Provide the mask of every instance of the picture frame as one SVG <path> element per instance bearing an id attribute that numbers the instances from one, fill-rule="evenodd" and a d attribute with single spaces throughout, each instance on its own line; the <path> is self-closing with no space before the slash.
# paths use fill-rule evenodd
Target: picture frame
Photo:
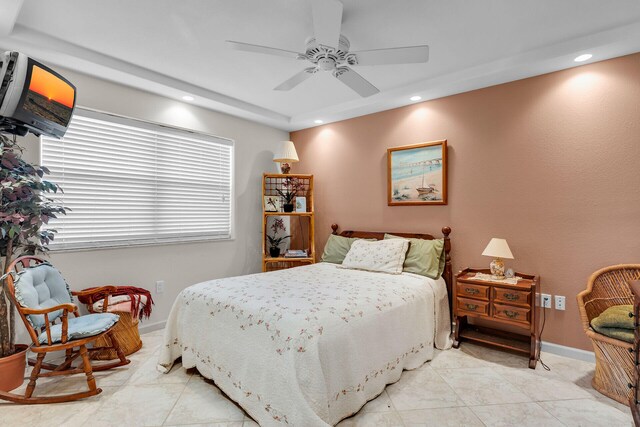
<path id="1" fill-rule="evenodd" d="M 295 211 L 298 212 L 307 212 L 306 200 L 306 196 L 296 196 L 295 201 Z"/>
<path id="2" fill-rule="evenodd" d="M 264 196 L 263 207 L 264 211 L 267 212 L 280 212 L 282 207 L 281 198 L 280 196 Z"/>
<path id="3" fill-rule="evenodd" d="M 447 140 L 438 140 L 418 144 L 389 148 L 387 150 L 387 198 L 388 206 L 441 205 L 447 205 Z"/>

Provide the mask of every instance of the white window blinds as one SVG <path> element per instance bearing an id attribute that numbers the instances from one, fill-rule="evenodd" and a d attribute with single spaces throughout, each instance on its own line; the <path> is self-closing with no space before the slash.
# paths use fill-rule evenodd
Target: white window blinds
<path id="1" fill-rule="evenodd" d="M 58 231 L 50 247 L 54 249 L 69 249 L 162 243 L 195 240 L 231 238 L 232 209 L 233 141 L 166 127 L 155 124 L 84 110 L 76 110 L 67 133 L 61 140 L 45 137 L 41 137 L 42 163 L 52 171 L 48 179 L 60 185 L 64 193 L 58 196 L 63 205 L 70 210 L 67 215 L 51 221 L 49 227 Z"/>

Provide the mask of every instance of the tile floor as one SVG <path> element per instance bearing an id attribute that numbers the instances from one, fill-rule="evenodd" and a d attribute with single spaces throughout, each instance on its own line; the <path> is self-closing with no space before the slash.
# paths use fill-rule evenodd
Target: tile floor
<path id="1" fill-rule="evenodd" d="M 590 387 L 593 364 L 544 353 L 542 358 L 552 369 L 549 373 L 539 365 L 535 371 L 528 369 L 526 358 L 464 343 L 460 349 L 438 352 L 435 358 L 418 369 L 404 372 L 399 382 L 391 385 L 376 399 L 370 402 L 356 415 L 341 422 L 340 427 L 365 426 L 605 426 L 632 426 L 629 409 L 601 395 Z M 197 372 L 177 366 L 166 376 L 155 371 L 157 351 L 162 340 L 162 330 L 143 335 L 144 348 L 132 356 L 130 366 L 112 371 L 96 373 L 98 384 L 103 390 L 102 394 L 82 401 L 52 405 L 19 406 L 0 401 L 0 423 L 3 427 L 14 426 L 175 426 L 180 425 L 230 427 L 253 427 L 258 426 L 241 409 L 228 399 L 210 382 L 204 380 Z M 85 376 L 77 375 L 59 380 L 42 380 L 35 392 L 63 392 L 76 389 Z"/>

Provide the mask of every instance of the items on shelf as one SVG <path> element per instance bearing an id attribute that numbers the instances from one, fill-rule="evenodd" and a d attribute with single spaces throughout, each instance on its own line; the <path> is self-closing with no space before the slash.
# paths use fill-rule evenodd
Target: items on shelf
<path id="1" fill-rule="evenodd" d="M 308 255 L 306 250 L 287 250 L 284 255 L 285 258 L 306 258 Z"/>

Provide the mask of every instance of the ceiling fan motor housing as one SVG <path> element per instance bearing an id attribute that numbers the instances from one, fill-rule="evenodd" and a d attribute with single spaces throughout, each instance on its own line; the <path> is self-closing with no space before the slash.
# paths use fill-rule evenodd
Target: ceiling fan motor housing
<path id="1" fill-rule="evenodd" d="M 350 46 L 349 40 L 344 36 L 340 34 L 338 46 L 339 47 L 335 48 L 328 46 L 317 44 L 315 37 L 309 37 L 306 41 L 306 49 L 305 53 L 306 59 L 316 65 L 323 71 L 331 71 L 335 69 L 340 65 L 345 63 L 352 64 L 356 62 L 351 62 L 356 56 L 348 53 Z"/>

